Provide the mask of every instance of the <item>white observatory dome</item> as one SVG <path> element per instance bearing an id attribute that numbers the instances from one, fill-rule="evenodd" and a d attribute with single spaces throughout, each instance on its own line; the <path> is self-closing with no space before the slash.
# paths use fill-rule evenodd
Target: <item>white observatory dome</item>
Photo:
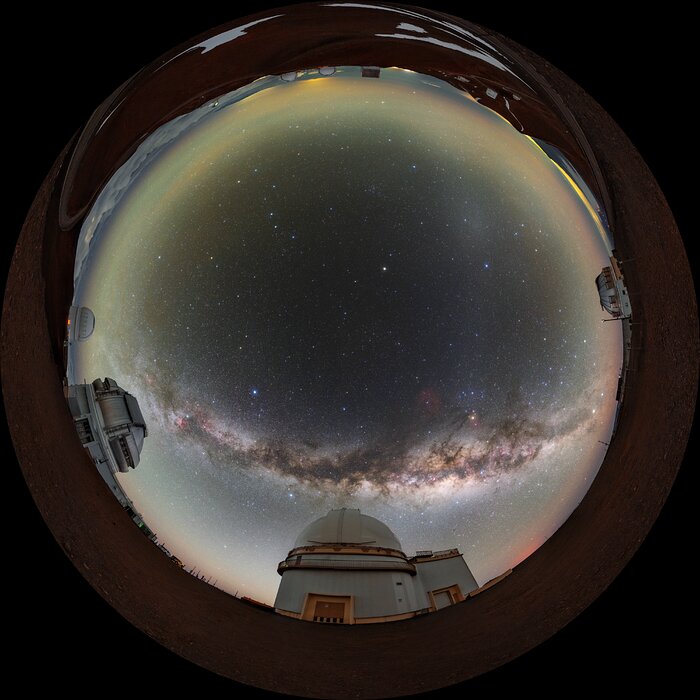
<path id="1" fill-rule="evenodd" d="M 478 586 L 459 550 L 423 551 L 410 558 L 406 556 L 396 536 L 384 523 L 355 509 L 340 508 L 330 511 L 304 528 L 286 558 L 278 564 L 278 574 L 282 576 L 274 605 L 275 611 L 280 614 L 312 622 L 343 624 L 375 623 L 408 618 L 438 609 L 465 600 Z"/>
<path id="2" fill-rule="evenodd" d="M 295 542 L 294 547 L 312 546 L 322 544 L 360 544 L 402 551 L 401 544 L 391 530 L 383 523 L 375 518 L 361 513 L 359 509 L 349 509 L 343 508 L 329 511 L 326 515 L 314 521 L 303 530 Z"/>
<path id="3" fill-rule="evenodd" d="M 67 324 L 68 342 L 78 341 L 82 342 L 90 338 L 93 333 L 95 326 L 95 315 L 89 307 L 72 305 L 70 306 Z"/>

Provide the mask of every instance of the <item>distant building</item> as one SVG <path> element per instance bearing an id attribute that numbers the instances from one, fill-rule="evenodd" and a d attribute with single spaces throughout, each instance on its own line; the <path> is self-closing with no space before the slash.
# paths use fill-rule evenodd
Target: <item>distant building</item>
<path id="1" fill-rule="evenodd" d="M 66 338 L 69 343 L 77 341 L 82 343 L 91 336 L 95 327 L 95 317 L 93 311 L 87 307 L 72 305 L 69 311 L 69 315 L 67 321 Z"/>
<path id="2" fill-rule="evenodd" d="M 284 73 L 280 76 L 281 80 L 285 82 L 292 82 L 296 81 L 300 77 L 302 77 L 305 73 L 305 71 L 292 71 Z"/>
<path id="3" fill-rule="evenodd" d="M 66 398 L 79 435 L 84 446 L 98 464 L 105 464 L 111 473 L 124 472 L 138 465 L 144 440 L 147 435 L 147 428 L 137 400 L 119 386 L 114 379 L 105 378 L 105 380 L 97 379 L 90 384 L 71 385 L 66 388 Z"/>
<path id="4" fill-rule="evenodd" d="M 69 348 L 76 342 L 82 343 L 91 337 L 94 331 L 95 325 L 95 316 L 91 309 L 75 305 L 71 305 L 66 323 L 64 343 L 63 344 L 63 357 L 67 375 L 64 385 L 71 383 L 73 375 L 73 354 Z"/>
<path id="5" fill-rule="evenodd" d="M 286 559 L 279 564 L 278 572 L 282 577 L 274 605 L 277 613 L 309 621 L 348 624 L 372 623 L 403 619 L 442 608 L 464 600 L 478 585 L 458 549 L 422 551 L 410 558 L 402 551 L 401 545 L 390 529 L 380 521 L 357 510 L 345 508 L 331 511 L 325 516 L 313 522 L 302 531 Z"/>
<path id="6" fill-rule="evenodd" d="M 150 539 L 155 539 L 154 533 L 148 528 L 114 475 L 118 472 L 124 473 L 138 466 L 145 437 L 149 434 L 136 398 L 119 387 L 114 379 L 105 378 L 105 380 L 97 379 L 90 384 L 69 385 L 63 390 L 79 437 L 84 447 L 92 458 L 99 472 L 115 496 L 136 523 Z"/>
<path id="7" fill-rule="evenodd" d="M 361 69 L 361 76 L 364 77 L 379 78 L 381 70 L 379 67 L 373 66 L 362 66 Z"/>
<path id="8" fill-rule="evenodd" d="M 632 313 L 631 305 L 627 289 L 624 283 L 624 279 L 616 259 L 611 257 L 611 266 L 603 268 L 601 274 L 596 277 L 596 283 L 602 308 L 614 317 L 619 319 L 631 317 Z"/>
<path id="9" fill-rule="evenodd" d="M 325 77 L 332 76 L 336 71 L 336 67 L 332 66 L 323 66 L 316 69 L 314 68 L 291 71 L 284 73 L 280 75 L 281 80 L 285 82 L 293 82 L 308 75 L 314 76 L 317 70 L 319 75 Z"/>

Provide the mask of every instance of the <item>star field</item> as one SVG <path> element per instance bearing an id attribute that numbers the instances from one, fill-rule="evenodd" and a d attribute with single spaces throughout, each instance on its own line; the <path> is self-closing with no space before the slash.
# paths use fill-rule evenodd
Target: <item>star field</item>
<path id="1" fill-rule="evenodd" d="M 481 583 L 529 554 L 561 524 L 586 491 L 603 457 L 600 441 L 609 438 L 621 348 L 618 325 L 603 324 L 593 280 L 607 259 L 597 220 L 555 164 L 535 144 L 494 113 L 438 80 L 386 69 L 379 80 L 360 78 L 358 69 L 345 69 L 332 77 L 285 84 L 271 77 L 256 91 L 202 118 L 140 169 L 111 213 L 99 223 L 75 296 L 93 309 L 98 320 L 94 336 L 77 357 L 79 377 L 112 376 L 139 399 L 150 429 L 139 468 L 119 479 L 147 520 L 178 556 L 219 578 L 221 586 L 270 601 L 278 584 L 275 567 L 304 525 L 334 506 L 359 507 L 391 526 L 409 554 L 416 549 L 458 546 Z"/>

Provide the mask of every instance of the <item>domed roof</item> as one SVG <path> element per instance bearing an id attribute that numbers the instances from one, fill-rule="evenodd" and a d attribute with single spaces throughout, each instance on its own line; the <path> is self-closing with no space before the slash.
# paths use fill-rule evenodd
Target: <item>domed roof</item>
<path id="1" fill-rule="evenodd" d="M 314 521 L 303 530 L 296 541 L 294 547 L 311 546 L 319 544 L 363 544 L 402 551 L 401 544 L 391 530 L 383 523 L 375 518 L 361 513 L 359 509 L 351 509 L 343 508 L 329 511 L 326 515 Z"/>
<path id="2" fill-rule="evenodd" d="M 83 342 L 92 336 L 95 326 L 95 316 L 91 309 L 85 306 L 81 307 L 74 305 L 70 306 L 67 322 L 68 340 L 71 342 L 76 341 Z"/>
<path id="3" fill-rule="evenodd" d="M 95 316 L 91 309 L 87 307 L 80 307 L 77 316 L 77 325 L 76 332 L 78 341 L 86 341 L 92 334 L 95 327 Z"/>

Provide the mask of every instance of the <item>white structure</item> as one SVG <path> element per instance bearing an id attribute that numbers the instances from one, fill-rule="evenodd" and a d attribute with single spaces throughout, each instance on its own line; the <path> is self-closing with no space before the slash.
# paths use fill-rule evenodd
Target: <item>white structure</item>
<path id="1" fill-rule="evenodd" d="M 286 73 L 285 73 L 280 76 L 282 81 L 287 82 L 294 82 L 300 77 L 304 75 L 304 71 L 291 71 Z"/>
<path id="2" fill-rule="evenodd" d="M 274 605 L 277 613 L 310 621 L 353 624 L 398 620 L 433 611 L 464 600 L 478 585 L 458 549 L 419 552 L 409 559 L 394 534 L 385 524 L 354 509 L 331 510 L 326 516 L 313 522 L 302 531 L 285 560 L 278 565 L 278 572 L 282 577 Z"/>
<path id="3" fill-rule="evenodd" d="M 95 316 L 91 309 L 87 307 L 80 307 L 73 304 L 70 308 L 67 323 L 67 341 L 70 343 L 77 341 L 82 342 L 88 339 L 93 333 L 95 326 Z"/>
<path id="4" fill-rule="evenodd" d="M 90 384 L 70 385 L 65 388 L 65 395 L 79 437 L 86 450 L 93 459 L 98 470 L 112 492 L 136 523 L 152 539 L 154 534 L 148 528 L 117 480 L 116 472 L 125 472 L 138 465 L 145 437 L 149 434 L 136 398 L 119 387 L 115 380 L 106 377 L 104 381 L 97 379 Z"/>
<path id="5" fill-rule="evenodd" d="M 315 75 L 316 70 L 317 70 L 319 75 L 326 77 L 331 76 L 336 72 L 336 67 L 332 66 L 323 66 L 316 69 L 313 68 L 293 71 L 287 72 L 280 75 L 281 80 L 285 82 L 293 82 L 308 75 Z"/>
<path id="6" fill-rule="evenodd" d="M 74 353 L 70 348 L 76 341 L 82 343 L 92 336 L 95 326 L 95 316 L 91 309 L 75 305 L 71 305 L 66 323 L 66 330 L 64 343 L 63 347 L 64 351 L 64 362 L 66 366 L 66 379 L 64 385 L 69 384 L 74 381 L 73 375 Z"/>
<path id="7" fill-rule="evenodd" d="M 596 283 L 598 290 L 600 299 L 601 307 L 617 319 L 629 318 L 632 314 L 631 306 L 628 293 L 619 267 L 616 258 L 610 257 L 611 267 L 604 267 L 601 273 L 596 279 Z"/>
<path id="8" fill-rule="evenodd" d="M 133 396 L 120 388 L 114 379 L 105 378 L 104 382 L 98 378 L 91 384 L 71 385 L 66 388 L 66 398 L 81 441 L 98 465 L 106 465 L 110 473 L 125 472 L 138 465 L 144 440 L 147 435 L 147 428 L 137 401 Z"/>

